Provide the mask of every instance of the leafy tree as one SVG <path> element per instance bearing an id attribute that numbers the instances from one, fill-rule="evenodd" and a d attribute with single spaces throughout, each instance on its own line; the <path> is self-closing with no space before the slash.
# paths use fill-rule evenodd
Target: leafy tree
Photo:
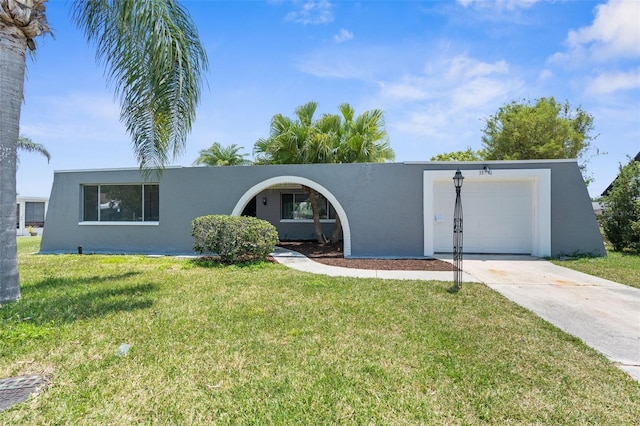
<path id="1" fill-rule="evenodd" d="M 590 149 L 591 143 L 597 136 L 593 136 L 593 116 L 585 112 L 579 107 L 573 109 L 568 102 L 558 103 L 553 97 L 547 98 L 542 97 L 533 103 L 525 101 L 520 102 L 514 101 L 501 107 L 496 114 L 487 119 L 482 138 L 483 149 L 480 155 L 484 160 L 515 160 L 577 158 L 581 169 L 586 178 L 586 155 Z"/>
<path id="2" fill-rule="evenodd" d="M 245 165 L 252 164 L 250 160 L 244 159 L 249 154 L 241 154 L 239 151 L 243 148 L 235 144 L 225 147 L 215 141 L 211 147 L 199 151 L 199 156 L 193 163 L 194 166 L 198 165 L 215 166 L 226 166 Z"/>
<path id="3" fill-rule="evenodd" d="M 257 140 L 254 149 L 258 164 L 300 164 L 323 163 L 380 162 L 394 159 L 395 155 L 389 144 L 388 136 L 384 128 L 384 113 L 379 110 L 368 111 L 356 117 L 353 108 L 348 104 L 342 104 L 338 107 L 340 114 L 324 114 L 317 120 L 313 118 L 317 108 L 317 102 L 310 102 L 295 109 L 295 118 L 289 118 L 281 114 L 274 115 L 271 122 L 270 137 Z M 326 243 L 326 238 L 322 233 L 317 204 L 317 192 L 310 188 L 304 188 L 310 195 L 315 231 L 319 243 Z M 337 241 L 341 229 L 338 217 L 331 240 Z"/>
<path id="4" fill-rule="evenodd" d="M 38 153 L 42 155 L 47 158 L 48 162 L 52 159 L 50 154 L 44 145 L 34 142 L 29 138 L 20 135 L 17 144 L 17 148 L 20 150 L 29 152 Z"/>
<path id="5" fill-rule="evenodd" d="M 471 147 L 467 147 L 466 150 L 447 153 L 439 154 L 430 158 L 431 161 L 483 161 L 482 152 L 474 151 Z"/>
<path id="6" fill-rule="evenodd" d="M 173 0 L 77 0 L 72 3 L 74 22 L 96 46 L 98 60 L 105 65 L 108 78 L 113 84 L 121 105 L 121 119 L 132 138 L 135 155 L 143 171 L 164 167 L 170 159 L 182 151 L 195 114 L 195 109 L 200 97 L 202 75 L 207 67 L 207 58 L 192 21 L 184 9 Z M 0 0 L 0 259 L 0 302 L 16 300 L 20 295 L 15 232 L 16 214 L 16 154 L 19 137 L 20 106 L 23 100 L 26 56 L 27 49 L 34 50 L 36 37 L 50 32 L 46 17 L 45 0 Z"/>
<path id="7" fill-rule="evenodd" d="M 629 249 L 640 251 L 640 162 L 631 160 L 625 167 L 621 165 L 619 174 L 608 193 L 603 199 L 605 207 L 603 210 L 602 219 L 603 228 L 606 236 L 613 246 L 614 250 L 618 251 Z"/>

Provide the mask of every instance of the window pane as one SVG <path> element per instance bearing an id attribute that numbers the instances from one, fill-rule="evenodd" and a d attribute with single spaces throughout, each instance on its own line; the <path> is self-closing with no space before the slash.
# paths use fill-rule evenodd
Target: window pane
<path id="1" fill-rule="evenodd" d="M 141 185 L 100 185 L 100 221 L 142 221 L 142 189 Z"/>
<path id="2" fill-rule="evenodd" d="M 144 221 L 159 221 L 159 185 L 144 185 Z"/>
<path id="3" fill-rule="evenodd" d="M 20 228 L 20 204 L 17 204 L 17 212 L 16 216 L 17 220 L 17 228 Z"/>
<path id="4" fill-rule="evenodd" d="M 307 194 L 294 194 L 294 219 L 313 219 L 313 215 L 312 210 L 311 203 Z"/>
<path id="5" fill-rule="evenodd" d="M 317 194 L 317 204 L 319 212 L 319 215 L 320 219 L 327 219 L 328 217 L 328 202 L 326 198 L 322 195 L 321 194 Z"/>
<path id="6" fill-rule="evenodd" d="M 293 194 L 281 194 L 281 219 L 293 219 Z"/>
<path id="7" fill-rule="evenodd" d="M 284 219 L 307 220 L 313 220 L 313 213 L 311 204 L 309 194 L 299 193 L 293 194 L 281 194 L 281 218 Z M 317 202 L 319 217 L 321 219 L 335 219 L 335 212 L 326 198 L 320 194 L 317 194 Z"/>
<path id="8" fill-rule="evenodd" d="M 83 186 L 83 221 L 98 221 L 98 186 Z"/>
<path id="9" fill-rule="evenodd" d="M 45 206 L 44 202 L 25 202 L 25 227 L 31 226 L 42 227 L 44 226 L 44 206 Z"/>

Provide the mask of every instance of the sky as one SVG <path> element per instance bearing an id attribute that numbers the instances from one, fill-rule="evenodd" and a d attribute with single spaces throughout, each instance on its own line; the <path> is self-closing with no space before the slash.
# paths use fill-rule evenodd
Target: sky
<path id="1" fill-rule="evenodd" d="M 617 175 L 619 165 L 640 152 L 640 1 L 548 1 L 528 0 L 390 1 L 181 1 L 195 22 L 210 62 L 196 118 L 184 154 L 172 161 L 174 166 L 190 166 L 201 151 L 218 142 L 224 146 L 236 144 L 251 158 L 254 144 L 260 137 L 268 137 L 271 118 L 277 113 L 293 117 L 295 108 L 310 101 L 318 102 L 317 118 L 323 113 L 337 113 L 338 104 L 349 103 L 357 114 L 373 109 L 383 109 L 390 142 L 398 161 L 427 161 L 436 154 L 480 147 L 484 122 L 506 103 L 550 97 L 583 109 L 594 117 L 595 133 L 587 169 L 595 180 L 587 187 L 591 197 L 598 197 Z M 55 170 L 137 167 L 130 140 L 119 120 L 119 104 L 105 78 L 104 68 L 95 62 L 95 49 L 70 21 L 70 4 L 64 0 L 49 0 L 46 12 L 55 37 L 38 37 L 36 55 L 28 60 L 21 119 L 21 134 L 46 147 L 52 155 L 50 163 L 37 154 L 21 152 L 17 180 L 18 194 L 25 196 L 49 197 Z"/>

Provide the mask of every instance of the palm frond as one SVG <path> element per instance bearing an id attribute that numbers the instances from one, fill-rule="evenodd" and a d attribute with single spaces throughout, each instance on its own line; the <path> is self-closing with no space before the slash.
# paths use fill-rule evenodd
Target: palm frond
<path id="1" fill-rule="evenodd" d="M 17 147 L 20 150 L 34 153 L 38 153 L 46 157 L 48 162 L 50 162 L 51 156 L 47 149 L 41 144 L 33 142 L 29 137 L 19 136 Z"/>
<path id="2" fill-rule="evenodd" d="M 235 144 L 224 147 L 218 142 L 214 142 L 212 146 L 207 149 L 204 149 L 199 152 L 199 157 L 194 161 L 193 165 L 222 166 L 246 165 L 252 163 L 244 157 L 249 154 L 241 154 L 239 151 L 243 148 Z"/>
<path id="3" fill-rule="evenodd" d="M 195 26 L 185 10 L 173 0 L 75 0 L 73 18 L 78 27 L 83 30 L 89 41 L 95 43 L 97 48 L 96 59 L 105 66 L 108 81 L 114 86 L 116 96 L 121 104 L 121 119 L 132 138 L 133 149 L 142 170 L 162 169 L 174 158 L 183 152 L 187 135 L 191 129 L 202 87 L 203 75 L 208 66 L 207 56 L 199 40 Z"/>

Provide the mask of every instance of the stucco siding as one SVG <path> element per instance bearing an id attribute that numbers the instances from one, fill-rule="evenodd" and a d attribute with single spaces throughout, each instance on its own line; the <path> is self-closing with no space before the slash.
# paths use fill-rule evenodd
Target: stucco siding
<path id="1" fill-rule="evenodd" d="M 313 224 L 280 221 L 280 190 L 263 188 L 255 194 L 247 194 L 262 182 L 285 176 L 314 183 L 337 201 L 348 222 L 351 257 L 422 257 L 424 253 L 424 226 L 423 173 L 428 170 L 450 171 L 452 176 L 458 167 L 469 176 L 482 170 L 482 163 L 463 163 L 457 164 L 428 162 L 421 163 L 349 164 L 169 168 L 159 178 L 159 219 L 158 223 L 112 224 L 82 224 L 82 184 L 144 183 L 139 170 L 60 171 L 55 173 L 41 248 L 41 252 L 75 252 L 80 245 L 88 252 L 192 254 L 191 221 L 196 217 L 209 214 L 231 214 L 242 198 L 257 195 L 256 214 L 275 224 L 283 238 L 299 239 L 313 236 Z M 551 169 L 551 252 L 554 256 L 577 252 L 583 252 L 601 255 L 605 253 L 586 188 L 575 161 L 535 162 L 491 162 L 492 169 Z M 333 223 L 324 223 L 323 228 L 326 235 L 331 235 Z M 267 197 L 267 205 L 262 204 L 262 197 Z"/>

